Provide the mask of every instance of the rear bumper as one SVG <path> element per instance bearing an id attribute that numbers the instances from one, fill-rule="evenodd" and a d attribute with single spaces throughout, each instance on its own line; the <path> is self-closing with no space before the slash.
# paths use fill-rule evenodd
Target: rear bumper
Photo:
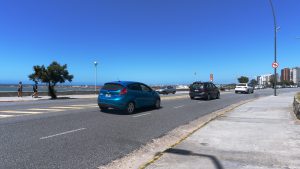
<path id="1" fill-rule="evenodd" d="M 235 89 L 235 92 L 247 92 L 249 90 L 247 88 L 243 89 L 244 88 L 242 88 Z"/>
<path id="2" fill-rule="evenodd" d="M 110 100 L 98 98 L 98 105 L 102 107 L 113 108 L 122 110 L 126 109 L 127 103 L 125 99 L 124 98 L 119 100 Z"/>
<path id="3" fill-rule="evenodd" d="M 189 96 L 195 98 L 195 97 L 200 98 L 206 98 L 207 96 L 207 94 L 205 93 L 189 93 Z"/>

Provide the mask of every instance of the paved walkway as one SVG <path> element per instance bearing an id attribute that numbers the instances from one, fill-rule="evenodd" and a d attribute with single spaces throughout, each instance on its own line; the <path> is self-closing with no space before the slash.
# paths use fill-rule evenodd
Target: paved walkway
<path id="1" fill-rule="evenodd" d="M 276 97 L 272 96 L 262 98 L 244 105 L 211 122 L 175 147 L 168 150 L 164 153 L 162 157 L 146 168 L 149 169 L 238 169 L 300 169 L 300 123 L 296 120 L 292 114 L 292 109 L 293 93 L 280 95 Z"/>

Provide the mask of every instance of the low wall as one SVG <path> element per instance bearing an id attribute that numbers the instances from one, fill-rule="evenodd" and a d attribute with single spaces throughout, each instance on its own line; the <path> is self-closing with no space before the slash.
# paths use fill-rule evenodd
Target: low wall
<path id="1" fill-rule="evenodd" d="M 84 95 L 95 94 L 95 91 L 66 91 L 64 92 L 57 92 L 57 96 L 66 95 Z M 0 92 L 0 97 L 17 97 L 17 92 Z M 23 96 L 30 96 L 34 93 L 32 92 L 23 92 Z M 48 92 L 39 92 L 38 95 L 41 96 L 48 96 Z M 98 95 L 98 90 L 97 93 Z"/>
<path id="2" fill-rule="evenodd" d="M 294 99 L 293 106 L 294 112 L 297 118 L 300 119 L 300 102 L 297 98 L 297 96 L 295 96 Z"/>

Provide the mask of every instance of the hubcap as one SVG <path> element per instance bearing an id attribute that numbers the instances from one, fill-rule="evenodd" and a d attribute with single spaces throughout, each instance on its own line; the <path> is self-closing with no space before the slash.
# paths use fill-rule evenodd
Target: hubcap
<path id="1" fill-rule="evenodd" d="M 134 111 L 134 104 L 133 103 L 129 103 L 128 108 L 128 112 L 131 113 Z"/>

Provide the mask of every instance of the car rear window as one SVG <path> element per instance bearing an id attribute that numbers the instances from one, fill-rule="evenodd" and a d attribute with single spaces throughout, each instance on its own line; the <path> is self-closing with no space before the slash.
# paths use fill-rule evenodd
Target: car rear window
<path id="1" fill-rule="evenodd" d="M 246 84 L 239 84 L 236 86 L 246 86 Z"/>
<path id="2" fill-rule="evenodd" d="M 125 87 L 121 86 L 123 85 L 112 83 L 108 83 L 104 85 L 102 89 L 107 90 L 119 90 Z"/>
<path id="3" fill-rule="evenodd" d="M 203 89 L 204 88 L 204 84 L 202 83 L 195 83 L 191 85 L 191 88 L 194 89 Z"/>

